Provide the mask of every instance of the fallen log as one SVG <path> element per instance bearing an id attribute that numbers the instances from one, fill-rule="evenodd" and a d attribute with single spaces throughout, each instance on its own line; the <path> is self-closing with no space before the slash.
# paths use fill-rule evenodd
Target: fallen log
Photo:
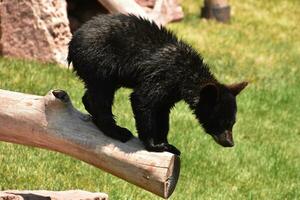
<path id="1" fill-rule="evenodd" d="M 60 152 L 69 155 L 93 165 L 99 168 L 164 198 L 168 198 L 174 190 L 179 176 L 180 162 L 179 157 L 168 152 L 159 153 L 146 151 L 140 141 L 136 137 L 125 143 L 111 139 L 100 132 L 92 122 L 89 115 L 83 114 L 74 108 L 67 93 L 61 90 L 52 90 L 45 96 L 39 96 L 2 90 L 0 90 L 0 141 L 4 141 L 47 149 Z"/>
<path id="2" fill-rule="evenodd" d="M 149 20 L 155 22 L 158 26 L 162 25 L 163 26 L 172 21 L 177 21 L 181 20 L 184 16 L 183 10 L 179 5 L 176 0 L 155 0 L 151 1 L 137 0 L 139 1 L 133 0 L 98 0 L 110 13 L 114 13 L 133 14 Z M 144 5 L 149 5 L 154 6 L 151 8 L 147 7 Z"/>
<path id="3" fill-rule="evenodd" d="M 23 190 L 9 190 L 5 191 L 0 191 L 0 200 L 108 200 L 108 195 L 104 193 L 94 193 L 81 190 L 58 191 L 34 190 L 22 191 Z"/>
<path id="4" fill-rule="evenodd" d="M 111 13 L 117 13 L 130 14 L 134 14 L 142 17 L 151 21 L 154 19 L 150 18 L 140 5 L 133 0 L 127 1 L 129 0 L 97 0 Z"/>

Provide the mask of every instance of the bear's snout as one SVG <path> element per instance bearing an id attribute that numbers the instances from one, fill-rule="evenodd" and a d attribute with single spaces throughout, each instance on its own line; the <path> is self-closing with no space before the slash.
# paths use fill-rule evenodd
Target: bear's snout
<path id="1" fill-rule="evenodd" d="M 232 132 L 228 130 L 227 130 L 222 133 L 217 135 L 212 135 L 213 138 L 216 142 L 224 147 L 233 147 L 234 145 L 234 141 L 232 136 Z"/>

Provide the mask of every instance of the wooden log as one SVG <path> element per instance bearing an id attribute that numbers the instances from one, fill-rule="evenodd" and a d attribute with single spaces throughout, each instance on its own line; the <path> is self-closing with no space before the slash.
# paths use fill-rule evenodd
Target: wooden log
<path id="1" fill-rule="evenodd" d="M 228 1 L 229 0 L 205 0 L 204 3 L 204 7 L 202 7 L 201 12 L 201 17 L 204 18 L 210 19 L 214 19 L 220 22 L 227 23 L 230 21 L 230 7 Z"/>
<path id="2" fill-rule="evenodd" d="M 45 96 L 39 96 L 2 90 L 0 90 L 0 140 L 14 143 L 43 148 L 60 152 L 84 161 L 153 193 L 164 198 L 168 198 L 174 190 L 179 176 L 180 162 L 179 157 L 168 152 L 159 153 L 146 151 L 140 141 L 136 137 L 125 143 L 111 139 L 100 132 L 92 122 L 89 116 L 80 112 L 73 107 L 71 102 L 67 93 L 61 90 L 52 90 Z"/>
<path id="3" fill-rule="evenodd" d="M 112 13 L 134 14 L 135 15 L 140 16 L 151 21 L 154 21 L 158 26 L 162 25 L 163 26 L 170 22 L 174 21 L 178 21 L 182 19 L 184 16 L 182 8 L 179 5 L 176 0 L 156 0 L 148 3 L 153 6 L 153 8 L 149 8 L 143 7 L 137 3 L 138 1 L 141 5 L 141 3 L 146 1 L 124 0 L 98 0 L 106 9 Z"/>
<path id="4" fill-rule="evenodd" d="M 137 4 L 134 0 L 98 0 L 102 5 L 112 13 L 117 13 L 130 14 L 134 14 L 142 17 L 151 21 L 153 20 L 143 9 L 142 7 Z"/>
<path id="5" fill-rule="evenodd" d="M 0 191 L 0 200 L 108 200 L 108 195 L 104 193 L 94 193 L 81 190 L 58 191 L 57 191 L 35 190 L 9 190 L 5 191 Z"/>

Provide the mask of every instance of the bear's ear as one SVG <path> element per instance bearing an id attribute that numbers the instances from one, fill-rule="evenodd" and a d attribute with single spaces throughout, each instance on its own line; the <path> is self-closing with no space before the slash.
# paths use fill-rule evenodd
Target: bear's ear
<path id="1" fill-rule="evenodd" d="M 202 87 L 201 91 L 200 92 L 200 100 L 204 102 L 211 103 L 209 104 L 214 104 L 218 101 L 219 95 L 219 90 L 218 86 L 212 83 L 209 83 Z"/>
<path id="2" fill-rule="evenodd" d="M 234 96 L 237 96 L 248 84 L 249 83 L 245 81 L 243 82 L 237 83 L 229 85 L 227 87 Z"/>

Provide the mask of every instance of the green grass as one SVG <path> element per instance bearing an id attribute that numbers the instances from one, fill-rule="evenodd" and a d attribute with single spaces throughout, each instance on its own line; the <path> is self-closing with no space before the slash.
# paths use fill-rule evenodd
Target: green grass
<path id="1" fill-rule="evenodd" d="M 227 25 L 199 19 L 198 15 L 202 0 L 182 0 L 186 18 L 181 22 L 168 25 L 180 37 L 200 51 L 219 80 L 226 83 L 237 82 L 246 79 L 251 81 L 250 85 L 238 98 L 238 120 L 234 130 L 236 146 L 231 149 L 225 149 L 215 144 L 211 138 L 203 132 L 188 108 L 184 103 L 178 103 L 171 113 L 171 126 L 169 140 L 182 151 L 181 173 L 177 187 L 171 199 L 296 199 L 300 199 L 300 102 L 300 25 L 300 4 L 299 0 L 242 1 L 234 0 L 230 1 L 232 8 L 232 22 Z M 44 189 L 55 190 L 82 189 L 92 191 L 100 191 L 108 193 L 111 199 L 159 199 L 157 197 L 89 165 L 64 155 L 39 149 L 0 142 L 0 190 L 11 189 Z M 83 85 L 70 70 L 59 68 L 55 65 L 0 58 L 0 88 L 10 90 L 43 95 L 53 88 L 60 88 L 68 91 L 77 108 L 84 111 L 81 101 Z M 127 127 L 136 133 L 133 117 L 128 99 L 129 90 L 120 90 L 117 95 L 114 108 L 119 124 Z"/>

